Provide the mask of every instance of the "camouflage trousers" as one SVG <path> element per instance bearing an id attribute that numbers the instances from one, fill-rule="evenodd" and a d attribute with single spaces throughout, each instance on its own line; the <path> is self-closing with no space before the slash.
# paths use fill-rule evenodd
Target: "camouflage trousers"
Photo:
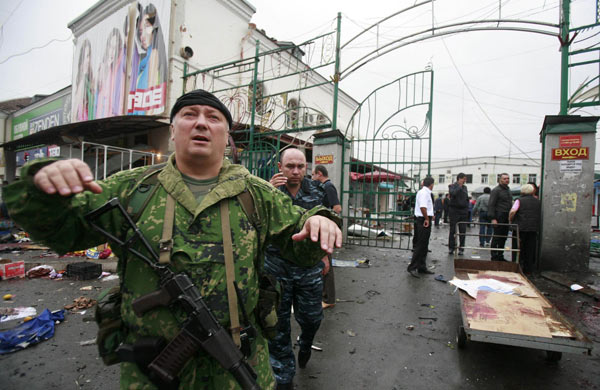
<path id="1" fill-rule="evenodd" d="M 323 283 L 321 274 L 323 267 L 323 262 L 311 268 L 295 266 L 289 262 L 266 254 L 264 270 L 273 275 L 280 281 L 282 290 L 281 302 L 278 312 L 278 331 L 276 337 L 269 341 L 269 351 L 271 364 L 277 383 L 291 383 L 295 374 L 296 369 L 294 352 L 292 347 L 291 330 L 291 308 L 293 307 L 295 318 L 301 329 L 301 333 L 299 337 L 299 346 L 302 351 L 310 350 L 314 338 L 323 317 L 322 301 Z"/>

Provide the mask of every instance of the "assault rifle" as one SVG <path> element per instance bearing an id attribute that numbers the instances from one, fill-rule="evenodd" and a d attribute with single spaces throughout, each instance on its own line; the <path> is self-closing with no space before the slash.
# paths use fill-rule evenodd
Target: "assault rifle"
<path id="1" fill-rule="evenodd" d="M 177 303 L 184 310 L 188 317 L 177 336 L 155 357 L 147 367 L 140 368 L 149 372 L 152 380 L 163 389 L 176 389 L 179 383 L 178 374 L 186 362 L 201 349 L 218 361 L 223 368 L 229 371 L 244 390 L 260 390 L 256 380 L 256 374 L 247 362 L 243 354 L 237 347 L 228 333 L 216 319 L 204 301 L 198 289 L 185 273 L 174 274 L 167 266 L 159 263 L 159 257 L 116 197 L 84 217 L 92 227 L 112 241 L 143 261 L 160 275 L 160 289 L 134 300 L 132 304 L 135 314 L 140 317 L 146 312 L 158 306 L 168 306 Z M 118 210 L 134 233 L 127 241 L 123 241 L 97 224 L 97 219 L 114 209 Z M 151 259 L 131 246 L 138 240 L 152 257 Z"/>

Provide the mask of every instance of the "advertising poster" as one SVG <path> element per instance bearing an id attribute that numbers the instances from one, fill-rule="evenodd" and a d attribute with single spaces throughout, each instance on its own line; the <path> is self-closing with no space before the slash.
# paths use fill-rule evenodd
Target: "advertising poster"
<path id="1" fill-rule="evenodd" d="M 72 90 L 72 122 L 77 122 L 119 115 L 123 115 L 123 102 L 125 91 L 126 73 L 127 11 L 128 7 L 126 6 L 111 15 L 95 26 L 78 37 L 74 56 Z"/>
<path id="2" fill-rule="evenodd" d="M 167 49 L 166 42 L 168 38 L 170 18 L 170 1 L 141 1 L 137 3 L 137 10 L 134 45 L 131 58 L 131 78 L 127 100 L 127 115 L 157 115 L 165 112 L 168 70 L 167 65 Z"/>
<path id="3" fill-rule="evenodd" d="M 167 63 L 167 48 L 164 41 L 169 30 L 170 10 L 170 1 L 140 1 L 135 3 L 136 13 L 133 26 L 129 26 L 128 19 L 129 5 L 123 7 L 78 37 L 74 57 L 72 91 L 72 120 L 76 122 L 122 115 L 151 115 L 164 113 L 166 101 Z M 134 34 L 133 47 L 129 52 L 127 46 L 128 34 Z M 131 65 L 131 82 L 127 83 L 128 78 L 126 73 L 128 61 Z"/>

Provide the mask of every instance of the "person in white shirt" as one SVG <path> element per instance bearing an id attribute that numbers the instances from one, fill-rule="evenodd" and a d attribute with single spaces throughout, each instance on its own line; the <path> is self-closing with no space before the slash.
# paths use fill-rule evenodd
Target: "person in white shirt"
<path id="1" fill-rule="evenodd" d="M 414 242 L 414 248 L 412 259 L 407 270 L 413 277 L 420 278 L 419 273 L 424 274 L 433 274 L 433 272 L 427 269 L 426 263 L 426 259 L 428 251 L 428 247 L 431 231 L 431 222 L 434 215 L 432 195 L 432 191 L 434 183 L 434 178 L 428 177 L 423 180 L 423 187 L 417 192 L 414 213 L 415 217 L 414 230 L 415 237 Z"/>

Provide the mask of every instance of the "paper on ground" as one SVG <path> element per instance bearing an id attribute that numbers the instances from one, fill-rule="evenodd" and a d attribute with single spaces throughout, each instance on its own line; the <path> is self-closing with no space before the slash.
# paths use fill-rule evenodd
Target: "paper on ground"
<path id="1" fill-rule="evenodd" d="M 11 320 L 28 317 L 28 316 L 33 317 L 37 315 L 37 310 L 33 307 L 15 307 L 11 314 L 7 315 L 4 315 L 0 317 L 0 322 L 10 321 Z"/>
<path id="2" fill-rule="evenodd" d="M 454 278 L 448 282 L 459 288 L 475 299 L 477 299 L 477 291 L 487 291 L 513 295 L 521 295 L 519 291 L 515 291 L 516 286 L 498 281 L 493 279 L 483 279 L 465 280 Z"/>

